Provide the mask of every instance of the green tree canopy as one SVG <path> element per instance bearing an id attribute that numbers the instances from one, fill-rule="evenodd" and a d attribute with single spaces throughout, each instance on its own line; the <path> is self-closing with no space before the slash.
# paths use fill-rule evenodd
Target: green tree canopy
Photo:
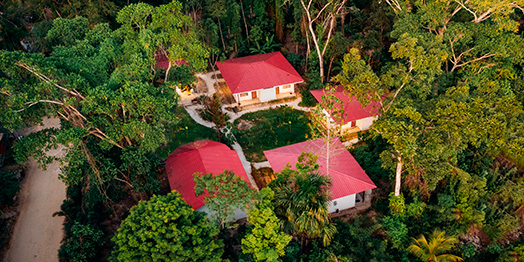
<path id="1" fill-rule="evenodd" d="M 154 196 L 148 201 L 141 201 L 138 205 L 131 208 L 129 216 L 123 221 L 113 240 L 115 246 L 109 261 L 221 261 L 222 248 L 223 244 L 214 238 L 219 232 L 218 228 L 208 221 L 205 213 L 195 212 L 181 197 L 180 193 L 174 191 L 164 196 Z"/>
<path id="2" fill-rule="evenodd" d="M 91 29 L 84 18 L 58 19 L 48 33 L 47 38 L 54 46 L 49 58 L 39 54 L 30 54 L 19 52 L 0 52 L 1 101 L 4 106 L 0 110 L 0 121 L 8 128 L 17 129 L 32 123 L 39 124 L 43 116 L 50 115 L 61 117 L 62 127 L 44 140 L 50 144 L 61 143 L 69 145 L 69 150 L 64 160 L 69 163 L 63 170 L 63 178 L 68 185 L 81 183 L 92 184 L 105 191 L 108 183 L 118 178 L 135 190 L 155 191 L 159 184 L 152 170 L 157 160 L 152 154 L 166 139 L 164 135 L 164 124 L 177 121 L 173 112 L 177 104 L 178 97 L 173 86 L 154 84 L 154 52 L 160 48 L 167 48 L 176 59 L 185 59 L 195 68 L 202 68 L 207 54 L 203 45 L 194 39 L 194 31 L 190 28 L 183 28 L 188 18 L 179 11 L 180 3 L 175 1 L 167 5 L 153 7 L 146 4 L 130 5 L 120 11 L 117 20 L 123 24 L 115 32 L 106 24 L 98 24 Z M 41 158 L 40 149 L 47 143 L 41 143 L 44 136 L 34 135 L 23 139 L 27 142 L 17 144 L 17 152 L 30 154 Z"/>
<path id="3" fill-rule="evenodd" d="M 404 172 L 410 188 L 420 188 L 423 193 L 434 191 L 439 181 L 451 174 L 459 174 L 458 155 L 470 150 L 481 150 L 492 155 L 503 152 L 515 159 L 524 157 L 522 134 L 522 105 L 512 89 L 511 82 L 522 63 L 524 42 L 515 32 L 518 24 L 510 18 L 519 3 L 506 1 L 458 1 L 387 1 L 398 14 L 391 35 L 395 41 L 390 48 L 391 57 L 396 60 L 389 64 L 379 73 L 375 73 L 361 58 L 358 49 L 353 49 L 344 58 L 342 71 L 336 79 L 341 83 L 365 105 L 372 100 L 381 101 L 382 115 L 374 123 L 372 129 L 388 141 L 391 146 L 381 157 L 385 165 L 397 170 L 396 194 L 400 194 L 400 177 Z"/>
<path id="4" fill-rule="evenodd" d="M 417 239 L 413 239 L 413 244 L 409 246 L 408 251 L 418 258 L 425 262 L 448 262 L 463 261 L 463 259 L 455 255 L 450 254 L 446 253 L 452 250 L 458 241 L 458 239 L 451 237 L 446 237 L 445 232 L 441 232 L 436 230 L 430 235 L 429 243 L 423 234 Z"/>
<path id="5" fill-rule="evenodd" d="M 239 176 L 228 170 L 223 171 L 225 172 L 216 175 L 210 174 L 194 174 L 194 179 L 196 183 L 195 190 L 196 197 L 205 194 L 207 195 L 204 198 L 206 204 L 221 228 L 223 228 L 232 217 L 237 209 L 243 210 L 247 210 L 248 205 L 252 202 L 255 196 L 255 190 L 251 188 L 249 184 Z"/>
<path id="6" fill-rule="evenodd" d="M 281 231 L 281 226 L 280 221 L 273 211 L 271 202 L 274 197 L 274 193 L 270 188 L 265 188 L 260 191 L 261 199 L 257 204 L 255 208 L 249 210 L 247 221 L 255 226 L 254 227 L 251 232 L 242 239 L 242 253 L 251 253 L 256 261 L 279 261 L 278 257 L 282 257 L 285 253 L 285 248 L 291 240 L 292 236 L 288 235 Z"/>
<path id="7" fill-rule="evenodd" d="M 275 214 L 278 216 L 282 223 L 285 231 L 298 236 L 305 242 L 309 239 L 322 239 L 323 245 L 328 245 L 337 229 L 330 223 L 328 210 L 330 178 L 319 174 L 316 162 L 316 158 L 302 153 L 296 165 L 296 171 L 287 167 L 280 173 L 275 175 L 278 177 L 268 185 L 275 193 L 273 202 Z"/>

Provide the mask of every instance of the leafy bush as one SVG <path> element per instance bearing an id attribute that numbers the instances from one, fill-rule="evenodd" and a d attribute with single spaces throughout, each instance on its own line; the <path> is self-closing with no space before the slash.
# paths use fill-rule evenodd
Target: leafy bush
<path id="1" fill-rule="evenodd" d="M 13 199 L 18 192 L 20 188 L 20 183 L 16 177 L 16 173 L 7 171 L 0 171 L 0 183 L 1 187 L 0 192 L 0 208 L 4 206 L 13 204 Z"/>
<path id="2" fill-rule="evenodd" d="M 302 96 L 302 100 L 300 104 L 302 106 L 314 106 L 318 103 L 310 92 L 310 90 L 320 89 L 325 87 L 325 85 L 322 81 L 319 74 L 318 61 L 316 57 L 313 57 L 315 53 L 313 52 L 309 59 L 308 70 L 306 73 L 306 86 L 299 90 Z"/>
<path id="3" fill-rule="evenodd" d="M 69 237 L 64 239 L 64 241 L 59 251 L 59 257 L 64 261 L 79 262 L 88 261 L 92 261 L 96 256 L 98 249 L 103 246 L 103 232 L 95 227 L 88 224 L 86 225 L 82 224 L 75 220 L 69 231 Z"/>
<path id="4" fill-rule="evenodd" d="M 195 212 L 181 197 L 180 193 L 174 191 L 164 196 L 154 196 L 148 201 L 141 201 L 138 205 L 131 208 L 129 216 L 124 220 L 113 239 L 114 249 L 109 260 L 114 261 L 212 261 L 220 261 L 220 257 L 223 253 L 221 241 L 214 239 L 219 232 L 218 227 L 213 225 L 207 218 L 205 213 Z"/>
<path id="5" fill-rule="evenodd" d="M 295 53 L 289 53 L 285 55 L 286 58 L 289 62 L 295 69 L 302 68 L 305 64 L 305 59 L 303 55 Z"/>
<path id="6" fill-rule="evenodd" d="M 383 218 L 382 223 L 385 229 L 387 234 L 390 238 L 394 248 L 401 249 L 403 248 L 408 239 L 408 229 L 406 225 L 399 219 L 395 217 L 391 217 L 387 216 Z"/>

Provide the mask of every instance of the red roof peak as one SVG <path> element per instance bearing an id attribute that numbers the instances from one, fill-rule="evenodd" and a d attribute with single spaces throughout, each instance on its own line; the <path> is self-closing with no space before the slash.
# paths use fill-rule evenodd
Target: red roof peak
<path id="1" fill-rule="evenodd" d="M 217 142 L 209 140 L 202 140 L 186 144 L 179 147 L 167 158 L 165 167 L 171 190 L 176 190 L 180 192 L 184 200 L 196 210 L 204 205 L 204 195 L 196 197 L 194 189 L 196 184 L 193 179 L 193 174 L 198 172 L 203 173 L 211 173 L 215 175 L 228 170 L 241 177 L 250 184 L 249 180 L 241 163 L 236 152 L 230 149 L 227 145 Z"/>
<path id="2" fill-rule="evenodd" d="M 362 107 L 362 104 L 358 101 L 356 97 L 347 92 L 342 85 L 338 85 L 333 95 L 341 100 L 344 111 L 343 123 L 338 124 L 344 124 L 353 121 L 377 115 L 379 115 L 379 102 L 373 102 L 369 104 L 365 107 Z M 317 89 L 309 91 L 315 98 L 318 102 L 322 101 L 322 96 L 326 95 L 326 89 Z M 336 104 L 336 106 L 340 106 L 340 104 Z"/>
<path id="3" fill-rule="evenodd" d="M 279 51 L 271 53 L 254 55 L 250 56 L 235 58 L 216 63 L 221 73 L 229 87 L 232 93 L 240 93 L 282 85 L 303 82 L 303 80 L 300 76 Z"/>
<path id="4" fill-rule="evenodd" d="M 331 155 L 329 159 L 329 175 L 332 181 L 331 192 L 331 198 L 335 199 L 372 189 L 377 187 L 375 185 L 356 161 L 338 139 L 333 139 L 330 151 Z M 318 155 L 317 162 L 319 165 L 319 173 L 326 175 L 326 167 L 328 162 L 326 157 L 327 149 L 324 137 L 319 139 L 307 141 L 266 151 L 264 153 L 275 173 L 276 172 L 281 172 L 288 163 L 294 169 L 299 156 L 303 152 L 309 152 L 315 155 Z"/>

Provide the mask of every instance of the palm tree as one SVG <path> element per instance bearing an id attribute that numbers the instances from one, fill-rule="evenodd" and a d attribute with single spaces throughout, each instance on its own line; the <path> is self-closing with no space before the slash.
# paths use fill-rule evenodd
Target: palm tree
<path id="1" fill-rule="evenodd" d="M 454 246 L 458 241 L 456 238 L 450 237 L 446 237 L 443 231 L 436 230 L 431 234 L 429 242 L 426 239 L 424 235 L 420 235 L 419 239 L 413 239 L 412 245 L 407 248 L 409 252 L 423 261 L 428 262 L 442 262 L 463 261 L 463 259 L 455 255 L 447 254 Z"/>
<path id="2" fill-rule="evenodd" d="M 297 171 L 286 168 L 279 174 L 277 174 L 277 178 L 268 185 L 275 192 L 274 203 L 275 212 L 282 222 L 284 231 L 299 237 L 302 241 L 302 244 L 307 244 L 308 239 L 321 239 L 325 246 L 329 245 L 334 233 L 336 233 L 336 229 L 329 219 L 328 204 L 330 199 L 328 189 L 331 184 L 329 176 L 320 175 L 316 170 L 312 170 L 309 165 L 301 166 L 297 165 Z"/>

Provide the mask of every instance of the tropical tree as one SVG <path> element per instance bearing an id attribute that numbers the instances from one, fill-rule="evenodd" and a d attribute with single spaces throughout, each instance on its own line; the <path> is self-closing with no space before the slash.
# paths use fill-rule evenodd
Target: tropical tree
<path id="1" fill-rule="evenodd" d="M 329 1 L 311 0 L 299 0 L 300 7 L 302 10 L 304 18 L 303 21 L 306 21 L 306 25 L 308 29 L 306 33 L 308 55 L 310 51 L 310 38 L 312 39 L 314 47 L 319 64 L 319 71 L 321 82 L 324 82 L 324 56 L 326 53 L 327 48 L 336 28 L 337 18 L 344 11 L 346 0 Z"/>
<path id="2" fill-rule="evenodd" d="M 205 108 L 203 114 L 204 119 L 212 122 L 216 125 L 214 126 L 218 139 L 220 140 L 222 136 L 221 130 L 226 126 L 227 120 L 226 115 L 223 111 L 221 102 L 219 96 L 215 92 L 212 97 L 204 96 L 204 101 Z"/>
<path id="3" fill-rule="evenodd" d="M 333 143 L 343 135 L 342 127 L 345 116 L 344 106 L 342 101 L 333 94 L 336 92 L 336 87 L 330 86 L 329 85 L 324 89 L 325 94 L 321 96 L 321 100 L 317 105 L 313 111 L 314 114 L 311 115 L 310 127 L 311 127 L 313 137 L 318 138 L 323 138 L 326 149 L 321 151 L 326 153 L 325 157 L 326 159 L 326 167 L 325 174 L 329 176 L 330 158 L 335 156 L 340 153 L 342 153 L 332 149 Z"/>
<path id="4" fill-rule="evenodd" d="M 430 235 L 429 243 L 423 234 L 417 239 L 413 239 L 412 245 L 408 246 L 408 251 L 415 256 L 421 260 L 427 262 L 444 262 L 463 261 L 463 259 L 457 256 L 452 254 L 448 254 L 449 251 L 454 248 L 455 244 L 459 241 L 455 238 L 451 237 L 446 237 L 444 232 L 436 230 Z"/>
<path id="5" fill-rule="evenodd" d="M 292 234 L 301 238 L 303 245 L 306 245 L 309 239 L 321 239 L 325 247 L 329 244 L 336 230 L 335 226 L 330 221 L 328 212 L 330 179 L 328 176 L 320 175 L 316 161 L 316 157 L 306 153 L 302 153 L 296 165 L 296 171 L 287 167 L 280 173 L 276 175 L 276 179 L 271 182 L 268 186 L 276 193 L 273 202 L 275 214 L 280 218 L 284 231 Z"/>
<path id="6" fill-rule="evenodd" d="M 273 211 L 271 202 L 274 197 L 274 193 L 270 188 L 265 188 L 260 191 L 261 198 L 254 208 L 249 210 L 247 219 L 249 223 L 253 224 L 254 228 L 242 240 L 242 253 L 251 253 L 256 261 L 278 261 L 278 258 L 285 254 L 285 248 L 293 237 L 281 231 L 281 226 L 280 221 Z"/>
<path id="7" fill-rule="evenodd" d="M 174 191 L 164 196 L 154 196 L 148 201 L 140 201 L 138 205 L 131 208 L 129 216 L 124 220 L 112 240 L 115 245 L 109 261 L 221 261 L 220 257 L 223 252 L 222 248 L 223 244 L 214 237 L 219 233 L 218 227 L 209 222 L 205 213 L 194 211 L 181 197 L 180 193 Z"/>
<path id="8" fill-rule="evenodd" d="M 214 211 L 212 216 L 214 217 L 221 229 L 224 228 L 234 214 L 237 209 L 245 210 L 255 197 L 255 190 L 249 186 L 249 184 L 239 176 L 228 170 L 223 171 L 225 172 L 216 175 L 195 173 L 194 178 L 196 184 L 195 189 L 195 196 L 205 195 L 204 200 L 210 211 Z"/>
<path id="9" fill-rule="evenodd" d="M 40 54 L 30 54 L 19 52 L 0 52 L 1 102 L 0 118 L 5 127 L 12 129 L 22 128 L 29 123 L 39 124 L 43 116 L 50 115 L 61 117 L 62 129 L 53 131 L 53 136 L 47 131 L 24 138 L 25 142 L 15 145 L 17 154 L 27 153 L 17 158 L 22 161 L 29 154 L 40 159 L 45 158 L 40 149 L 47 144 L 63 143 L 70 145 L 65 160 L 70 164 L 62 168 L 63 178 L 68 185 L 85 184 L 88 188 L 91 184 L 105 192 L 108 184 L 115 178 L 136 191 L 154 191 L 158 183 L 152 170 L 156 163 L 152 154 L 166 139 L 163 133 L 165 123 L 177 121 L 172 113 L 177 104 L 177 94 L 171 86 L 153 86 L 154 73 L 153 69 L 155 49 L 166 48 L 170 51 L 170 58 L 187 60 L 195 70 L 206 64 L 206 49 L 193 38 L 192 31 L 183 28 L 186 17 L 179 12 L 179 3 L 175 1 L 166 6 L 154 7 L 144 4 L 130 5 L 120 11 L 116 20 L 124 24 L 114 32 L 107 24 L 99 24 L 90 29 L 86 18 L 57 19 L 46 38 L 53 45 L 53 51 L 48 58 Z"/>
<path id="10" fill-rule="evenodd" d="M 522 122 L 522 104 L 518 101 L 510 85 L 516 69 L 520 66 L 524 41 L 516 33 L 519 24 L 510 17 L 521 6 L 519 2 L 498 1 L 429 1 L 431 2 L 387 1 L 398 15 L 391 36 L 397 41 L 391 45 L 390 52 L 395 62 L 377 74 L 363 62 L 357 49 L 353 49 L 345 56 L 342 71 L 336 80 L 341 83 L 365 105 L 372 99 L 385 101 L 381 105 L 382 116 L 373 124 L 373 131 L 387 140 L 391 146 L 380 155 L 385 165 L 396 170 L 395 195 L 400 195 L 401 179 L 404 173 L 407 184 L 425 194 L 434 190 L 438 182 L 452 174 L 461 173 L 457 160 L 459 155 L 469 150 L 482 150 L 492 155 L 502 151 L 516 159 L 524 157 L 524 142 L 520 139 Z"/>
<path id="11" fill-rule="evenodd" d="M 58 254 L 60 258 L 65 258 L 66 261 L 82 262 L 85 261 L 93 261 L 96 257 L 97 251 L 102 248 L 105 242 L 103 237 L 104 233 L 94 225 L 84 225 L 77 221 L 74 221 L 68 233 L 73 236 L 64 240 L 60 248 Z"/>

